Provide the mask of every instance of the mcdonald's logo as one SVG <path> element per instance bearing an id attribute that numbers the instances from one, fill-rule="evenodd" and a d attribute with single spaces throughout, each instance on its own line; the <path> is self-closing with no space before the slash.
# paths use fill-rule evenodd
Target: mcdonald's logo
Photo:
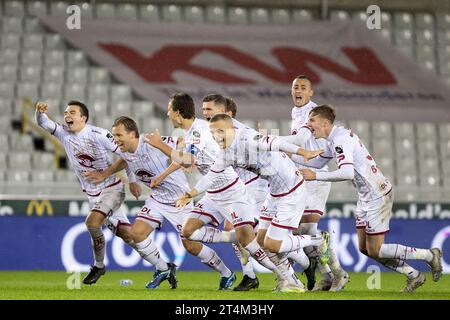
<path id="1" fill-rule="evenodd" d="M 26 212 L 27 216 L 31 216 L 35 213 L 37 214 L 36 215 L 40 217 L 46 214 L 50 216 L 53 216 L 53 208 L 49 200 L 41 200 L 43 201 L 37 200 L 31 200 L 28 205 L 27 208 Z"/>

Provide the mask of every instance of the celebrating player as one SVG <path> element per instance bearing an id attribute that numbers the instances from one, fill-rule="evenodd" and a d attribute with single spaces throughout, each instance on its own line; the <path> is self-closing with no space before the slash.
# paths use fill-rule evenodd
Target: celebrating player
<path id="1" fill-rule="evenodd" d="M 105 248 L 105 240 L 102 228 L 103 223 L 127 243 L 134 247 L 130 231 L 131 227 L 128 219 L 120 207 L 125 198 L 125 191 L 124 184 L 116 176 L 111 176 L 101 183 L 96 185 L 88 181 L 83 174 L 89 172 L 106 169 L 111 163 L 108 152 L 120 153 L 111 133 L 105 129 L 86 124 L 89 118 L 88 108 L 82 103 L 78 101 L 70 101 L 64 113 L 64 126 L 49 119 L 47 115 L 48 105 L 43 102 L 36 103 L 36 121 L 42 127 L 60 140 L 63 144 L 71 165 L 89 199 L 90 212 L 86 219 L 85 223 L 92 240 L 95 263 L 88 274 L 83 280 L 83 284 L 94 284 L 107 271 L 104 264 Z M 140 186 L 135 181 L 134 174 L 127 172 L 130 184 L 130 190 L 134 196 L 138 197 L 141 192 Z"/>
<path id="2" fill-rule="evenodd" d="M 302 174 L 307 180 L 328 181 L 337 181 L 352 180 L 358 192 L 359 197 L 355 214 L 357 231 L 359 243 L 359 250 L 364 254 L 374 259 L 390 269 L 406 275 L 407 283 L 404 292 L 412 292 L 425 283 L 425 275 L 408 265 L 405 260 L 413 259 L 426 261 L 431 268 L 433 280 L 438 281 L 442 274 L 441 250 L 437 248 L 425 249 L 404 246 L 400 244 L 384 244 L 385 233 L 389 232 L 389 224 L 393 202 L 393 187 L 390 182 L 383 174 L 366 148 L 357 135 L 350 130 L 333 125 L 336 115 L 334 109 L 326 104 L 313 109 L 309 115 L 308 126 L 316 139 L 323 138 L 328 141 L 325 157 L 315 159 L 307 165 L 319 168 L 329 161 L 326 157 L 334 158 L 338 166 L 338 170 L 330 172 L 315 171 L 308 169 L 301 170 Z"/>

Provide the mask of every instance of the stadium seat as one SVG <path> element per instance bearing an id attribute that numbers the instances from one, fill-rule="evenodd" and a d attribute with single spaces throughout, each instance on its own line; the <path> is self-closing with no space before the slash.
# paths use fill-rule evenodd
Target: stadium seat
<path id="1" fill-rule="evenodd" d="M 67 8 L 70 4 L 68 2 L 64 1 L 51 1 L 50 6 L 50 11 L 51 15 L 56 16 L 62 16 L 67 17 L 67 13 L 66 12 Z"/>
<path id="2" fill-rule="evenodd" d="M 41 91 L 40 99 L 47 99 L 51 98 L 56 99 L 62 99 L 62 87 L 61 83 L 53 82 L 49 82 L 41 84 Z"/>
<path id="3" fill-rule="evenodd" d="M 28 98 L 32 100 L 36 100 L 39 96 L 38 91 L 38 84 L 34 82 L 19 82 L 21 83 L 17 83 L 17 90 L 16 97 L 19 98 Z"/>
<path id="4" fill-rule="evenodd" d="M 7 98 L 11 99 L 15 98 L 14 89 L 15 84 L 14 80 L 13 82 L 9 81 L 0 81 L 0 97 L 3 98 Z"/>
<path id="5" fill-rule="evenodd" d="M 441 141 L 439 145 L 441 158 L 443 161 L 444 162 L 450 162 L 450 140 L 446 141 Z"/>
<path id="6" fill-rule="evenodd" d="M 111 114 L 114 118 L 120 116 L 131 116 L 131 102 L 127 102 L 123 101 L 114 102 L 112 99 L 110 107 L 111 108 L 109 114 Z"/>
<path id="7" fill-rule="evenodd" d="M 65 49 L 65 44 L 62 38 L 59 34 L 46 34 L 45 37 L 45 46 L 46 50 L 58 50 Z"/>
<path id="8" fill-rule="evenodd" d="M 116 16 L 118 19 L 127 20 L 137 20 L 137 9 L 136 4 L 130 3 L 123 3 L 118 5 L 116 9 Z"/>
<path id="9" fill-rule="evenodd" d="M 197 6 L 185 6 L 184 9 L 184 18 L 186 22 L 193 23 L 203 23 L 205 20 L 204 11 L 203 7 Z"/>
<path id="10" fill-rule="evenodd" d="M 0 125 L 1 127 L 6 126 L 8 130 L 10 126 L 10 123 L 6 123 L 6 121 L 7 120 L 9 120 L 9 114 L 11 114 L 12 110 L 12 104 L 10 99 L 5 99 L 0 97 Z M 0 132 L 2 132 L 2 128 L 0 128 Z M 5 120 L 2 119 L 7 119 Z"/>
<path id="11" fill-rule="evenodd" d="M 89 75 L 89 82 L 97 84 L 105 84 L 110 83 L 110 74 L 108 69 L 103 67 L 90 67 L 88 71 Z"/>
<path id="12" fill-rule="evenodd" d="M 147 22 L 157 22 L 160 20 L 159 17 L 159 11 L 158 6 L 151 4 L 140 4 L 139 7 L 140 18 L 144 21 Z"/>
<path id="13" fill-rule="evenodd" d="M 3 174 L 3 171 L 7 170 L 7 157 L 5 153 L 0 153 L 0 169 L 2 172 Z M 2 135 L 0 135 L 0 142 L 2 141 L 2 137 L 5 137 Z"/>
<path id="14" fill-rule="evenodd" d="M 450 161 L 443 161 L 442 164 L 442 168 L 443 176 L 447 176 L 450 177 Z"/>
<path id="15" fill-rule="evenodd" d="M 372 142 L 372 149 L 371 147 L 366 145 L 366 148 L 369 148 L 369 152 L 373 152 L 373 156 L 377 158 L 384 155 L 391 156 L 393 155 L 393 148 L 392 141 L 389 139 L 384 139 L 378 138 L 380 139 L 374 139 Z M 364 142 L 365 144 L 368 142 Z"/>
<path id="16" fill-rule="evenodd" d="M 92 84 L 87 87 L 87 99 L 90 100 L 100 100 L 107 101 L 109 97 L 109 85 L 101 84 Z"/>
<path id="17" fill-rule="evenodd" d="M 417 30 L 415 34 L 416 34 L 416 40 L 418 45 L 423 45 L 427 44 L 432 46 L 433 44 L 434 46 L 434 31 L 431 29 L 425 29 L 423 30 Z"/>
<path id="18" fill-rule="evenodd" d="M 19 75 L 19 79 L 22 81 L 27 81 L 36 82 L 40 83 L 41 77 L 41 69 L 40 65 L 36 67 L 35 67 L 31 65 L 27 65 L 29 66 L 22 67 L 20 70 Z"/>
<path id="19" fill-rule="evenodd" d="M 95 99 L 97 100 L 88 100 L 88 104 L 87 104 L 90 110 L 92 110 L 92 114 L 95 114 L 97 118 L 101 118 L 108 115 L 108 100 L 101 100 Z"/>
<path id="20" fill-rule="evenodd" d="M 417 172 L 416 161 L 415 157 L 408 157 L 398 158 L 397 156 L 397 160 L 399 160 L 396 162 L 397 166 L 396 165 L 397 169 L 396 172 L 401 174 L 413 172 L 413 173 Z"/>
<path id="21" fill-rule="evenodd" d="M 181 23 L 182 21 L 182 16 L 181 7 L 177 5 L 163 5 L 162 8 L 162 15 L 163 21 L 168 22 L 176 22 Z"/>
<path id="22" fill-rule="evenodd" d="M 394 14 L 394 18 L 395 28 L 398 29 L 407 29 L 411 30 L 414 26 L 414 24 L 413 17 L 411 13 L 403 12 L 398 12 Z"/>
<path id="23" fill-rule="evenodd" d="M 10 182 L 14 182 L 18 183 L 23 182 L 27 182 L 30 180 L 29 176 L 29 172 L 25 170 L 8 170 L 6 173 L 6 180 Z"/>
<path id="24" fill-rule="evenodd" d="M 250 11 L 250 22 L 253 24 L 269 24 L 270 22 L 269 12 L 268 9 L 264 8 L 251 8 Z"/>
<path id="25" fill-rule="evenodd" d="M 135 101 L 133 102 L 132 103 L 132 114 L 135 119 L 137 119 L 143 117 L 151 117 L 156 116 L 156 107 L 152 102 L 144 101 Z"/>
<path id="26" fill-rule="evenodd" d="M 84 52 L 80 50 L 70 50 L 68 51 L 67 52 L 67 64 L 69 67 L 76 66 L 85 66 L 87 65 L 87 61 L 86 56 Z"/>
<path id="27" fill-rule="evenodd" d="M 46 16 L 47 14 L 47 3 L 44 1 L 29 1 L 25 4 L 27 4 L 27 15 L 32 16 Z"/>
<path id="28" fill-rule="evenodd" d="M 111 88 L 110 97 L 112 102 L 125 101 L 131 101 L 132 99 L 132 93 L 131 89 L 128 85 L 122 84 L 116 84 L 111 86 Z"/>
<path id="29" fill-rule="evenodd" d="M 247 9 L 242 7 L 232 7 L 228 8 L 228 23 L 234 25 L 239 25 L 248 24 Z"/>
<path id="30" fill-rule="evenodd" d="M 434 48 L 432 45 L 424 44 L 422 45 L 420 45 L 416 46 L 416 60 L 419 61 L 430 61 L 434 62 L 435 60 L 435 53 Z"/>
<path id="31" fill-rule="evenodd" d="M 434 17 L 432 14 L 428 13 L 417 13 L 415 16 L 416 29 L 434 29 Z"/>
<path id="32" fill-rule="evenodd" d="M 16 49 L 9 48 L 3 49 L 4 48 L 1 49 L 2 53 L 0 56 L 0 63 L 4 64 L 13 65 L 17 65 L 19 61 L 19 51 Z"/>
<path id="33" fill-rule="evenodd" d="M 6 154 L 3 152 L 8 152 L 9 150 L 9 139 L 7 133 L 8 132 L 2 133 L 0 130 L 0 142 L 4 149 L 0 155 L 0 166 L 7 168 L 6 167 Z"/>
<path id="34" fill-rule="evenodd" d="M 153 117 L 149 117 L 151 118 L 140 118 L 140 123 L 139 127 L 142 132 L 152 132 L 157 129 L 161 132 L 166 132 L 165 123 L 162 119 Z"/>
<path id="35" fill-rule="evenodd" d="M 65 65 L 65 51 L 61 50 L 49 50 L 45 52 L 44 53 L 44 63 L 46 66 L 53 67 L 64 67 Z"/>
<path id="36" fill-rule="evenodd" d="M 88 79 L 88 68 L 83 66 L 78 66 L 70 68 L 69 68 L 66 73 L 66 81 L 72 83 L 76 83 L 82 85 L 82 84 L 86 84 Z"/>
<path id="37" fill-rule="evenodd" d="M 108 130 L 111 131 L 113 123 L 115 118 L 108 116 L 104 115 L 102 116 L 97 116 L 95 125 L 97 126 Z"/>
<path id="38" fill-rule="evenodd" d="M 75 174 L 72 170 L 59 170 L 55 171 L 55 180 L 61 182 L 78 182 L 78 179 Z"/>
<path id="39" fill-rule="evenodd" d="M 12 81 L 10 82 L 17 80 L 18 76 L 18 70 L 16 65 L 10 65 L 6 64 L 4 65 L 0 65 L 0 81 Z"/>
<path id="40" fill-rule="evenodd" d="M 440 184 L 440 177 L 437 171 L 435 172 L 427 172 L 420 175 L 419 184 L 426 187 L 428 186 L 433 187 L 438 187 Z"/>
<path id="41" fill-rule="evenodd" d="M 383 138 L 388 139 L 392 139 L 392 127 L 391 123 L 384 121 L 375 121 L 373 122 L 372 123 L 372 131 L 371 131 L 373 139 Z"/>
<path id="42" fill-rule="evenodd" d="M 441 123 L 438 125 L 439 131 L 439 136 L 441 141 L 446 140 L 450 140 L 450 123 Z"/>
<path id="43" fill-rule="evenodd" d="M 18 151 L 19 152 L 9 152 L 8 155 L 8 167 L 11 169 L 17 169 L 30 170 L 31 168 L 31 155 L 29 152 L 23 151 L 22 152 Z"/>
<path id="44" fill-rule="evenodd" d="M 437 36 L 438 43 L 440 46 L 444 46 L 450 44 L 450 30 L 439 30 L 438 33 L 438 38 Z"/>
<path id="45" fill-rule="evenodd" d="M 394 128 L 395 138 L 398 139 L 406 138 L 410 139 L 414 139 L 414 127 L 412 123 L 403 122 L 401 123 L 396 123 L 394 124 Z"/>
<path id="46" fill-rule="evenodd" d="M 24 22 L 25 24 L 24 28 L 25 32 L 25 33 L 44 34 L 45 34 L 45 30 L 40 23 L 38 18 L 27 17 Z"/>
<path id="47" fill-rule="evenodd" d="M 437 23 L 437 27 L 440 29 L 449 30 L 450 28 L 450 14 L 448 13 L 437 13 L 436 17 Z"/>
<path id="48" fill-rule="evenodd" d="M 81 3 L 77 3 L 77 5 L 79 5 L 81 9 L 81 14 L 83 18 L 85 18 L 92 19 L 94 16 L 92 6 L 89 2 L 83 2 Z"/>
<path id="49" fill-rule="evenodd" d="M 32 168 L 35 169 L 51 169 L 56 168 L 55 160 L 54 157 L 53 153 L 45 152 L 34 152 L 32 155 Z"/>
<path id="50" fill-rule="evenodd" d="M 286 9 L 279 9 L 277 8 L 272 10 L 272 22 L 273 24 L 282 25 L 288 25 L 290 22 L 290 12 Z"/>
<path id="51" fill-rule="evenodd" d="M 1 42 L 0 41 L 2 52 L 4 48 L 5 49 L 9 48 L 11 49 L 20 50 L 21 48 L 21 43 L 20 39 L 21 39 L 20 35 L 16 34 L 9 34 L 9 33 L 3 35 L 0 40 Z"/>
<path id="52" fill-rule="evenodd" d="M 300 23 L 309 22 L 313 20 L 313 14 L 311 10 L 303 9 L 293 9 L 292 12 L 292 21 L 295 23 Z"/>
<path id="53" fill-rule="evenodd" d="M 400 47 L 412 47 L 414 42 L 413 33 L 411 30 L 403 29 L 398 29 L 394 31 L 395 39 L 395 44 Z"/>
<path id="54" fill-rule="evenodd" d="M 40 183 L 53 182 L 54 180 L 54 172 L 50 170 L 38 170 L 36 171 L 32 171 L 31 174 L 31 181 Z"/>
<path id="55" fill-rule="evenodd" d="M 351 16 L 349 12 L 348 11 L 340 10 L 335 10 L 330 12 L 330 20 L 333 21 L 347 21 L 351 20 Z"/>
<path id="56" fill-rule="evenodd" d="M 437 143 L 436 145 L 436 140 L 423 140 L 419 142 L 418 141 L 417 148 L 419 159 L 423 159 L 432 157 L 434 158 L 438 157 L 439 152 L 438 147 Z"/>
<path id="57" fill-rule="evenodd" d="M 39 51 L 30 50 L 26 50 L 21 52 L 21 56 L 20 58 L 22 66 L 26 66 L 39 67 L 42 65 L 42 53 Z"/>
<path id="58" fill-rule="evenodd" d="M 416 176 L 415 172 L 404 172 L 406 173 L 398 174 L 397 175 L 397 184 L 400 186 L 404 186 L 408 187 L 417 186 L 417 174 Z"/>
<path id="59" fill-rule="evenodd" d="M 1 29 L 4 35 L 6 34 L 10 34 L 19 35 L 23 32 L 23 29 L 22 18 L 18 17 L 2 17 L 1 21 L 2 23 L 2 29 Z"/>
<path id="60" fill-rule="evenodd" d="M 370 124 L 368 121 L 362 120 L 352 120 L 350 121 L 349 122 L 349 128 L 362 139 L 362 140 L 366 143 L 370 142 L 368 140 L 370 136 Z"/>
<path id="61" fill-rule="evenodd" d="M 44 82 L 54 82 L 63 83 L 64 81 L 64 75 L 65 69 L 61 67 L 47 67 L 45 72 L 43 72 L 43 76 Z"/>
<path id="62" fill-rule="evenodd" d="M 95 9 L 96 14 L 96 18 L 101 19 L 115 19 L 116 15 L 115 8 L 114 4 L 108 3 L 100 3 L 96 4 L 96 11 Z"/>
<path id="63" fill-rule="evenodd" d="M 223 7 L 217 6 L 210 6 L 206 8 L 206 20 L 208 23 L 217 24 L 221 24 L 225 23 L 225 11 Z"/>
<path id="64" fill-rule="evenodd" d="M 29 151 L 34 149 L 34 145 L 33 138 L 31 135 L 26 134 L 22 134 L 14 132 L 9 136 L 10 140 L 10 149 L 14 151 Z"/>
<path id="65" fill-rule="evenodd" d="M 418 123 L 416 126 L 416 134 L 417 138 L 419 141 L 426 140 L 437 140 L 436 127 L 434 123 Z"/>
<path id="66" fill-rule="evenodd" d="M 353 12 L 352 16 L 352 20 L 357 21 L 361 23 L 366 24 L 367 18 L 368 17 L 366 11 L 360 11 L 356 12 Z"/>
<path id="67" fill-rule="evenodd" d="M 19 16 L 21 17 L 25 15 L 24 2 L 25 1 L 14 0 L 4 1 L 4 11 L 6 15 L 13 16 Z"/>
<path id="68" fill-rule="evenodd" d="M 43 35 L 39 34 L 24 34 L 22 38 L 22 46 L 24 49 L 35 50 L 43 50 L 44 46 Z"/>
<path id="69" fill-rule="evenodd" d="M 85 101 L 86 96 L 85 91 L 85 85 L 67 83 L 64 86 L 63 91 L 64 95 L 63 96 L 63 100 L 67 101 L 72 100 Z"/>
<path id="70" fill-rule="evenodd" d="M 291 135 L 291 120 L 281 120 L 280 123 L 280 135 L 284 136 Z"/>

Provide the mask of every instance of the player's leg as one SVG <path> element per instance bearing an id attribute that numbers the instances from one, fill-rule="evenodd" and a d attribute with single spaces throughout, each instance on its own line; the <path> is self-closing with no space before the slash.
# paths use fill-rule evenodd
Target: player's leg
<path id="1" fill-rule="evenodd" d="M 259 281 L 254 272 L 252 262 L 249 260 L 250 254 L 248 251 L 238 243 L 232 243 L 233 249 L 236 255 L 240 262 L 243 273 L 243 278 L 239 284 L 232 290 L 237 291 L 248 291 L 259 287 Z M 224 231 L 233 231 L 234 229 L 233 224 L 226 220 L 224 222 Z"/>
<path id="2" fill-rule="evenodd" d="M 91 211 L 87 217 L 85 221 L 86 226 L 90 235 L 92 242 L 92 246 L 94 257 L 95 262 L 87 276 L 83 280 L 83 284 L 92 284 L 96 283 L 99 278 L 106 273 L 106 269 L 104 264 L 105 248 L 105 238 L 102 229 L 103 222 L 105 221 L 105 214 L 98 211 Z"/>
<path id="3" fill-rule="evenodd" d="M 159 229 L 164 221 L 164 216 L 159 212 L 163 212 L 166 209 L 165 206 L 157 202 L 151 198 L 148 198 L 138 214 L 134 223 L 131 229 L 131 235 L 134 242 L 136 250 L 142 258 L 154 266 L 156 270 L 152 279 L 146 285 L 146 289 L 157 289 L 163 280 L 168 280 L 171 289 L 175 289 L 177 286 L 176 273 L 176 266 L 172 263 L 165 261 L 161 257 L 159 250 L 151 238 L 151 234 L 155 229 Z"/>

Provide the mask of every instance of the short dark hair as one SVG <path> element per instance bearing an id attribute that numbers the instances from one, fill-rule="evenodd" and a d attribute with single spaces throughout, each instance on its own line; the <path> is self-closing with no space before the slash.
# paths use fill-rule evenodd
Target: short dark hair
<path id="1" fill-rule="evenodd" d="M 212 123 L 217 122 L 223 120 L 228 122 L 232 124 L 232 119 L 229 115 L 225 114 L 216 114 L 211 118 L 209 122 Z"/>
<path id="2" fill-rule="evenodd" d="M 170 98 L 173 111 L 178 111 L 183 118 L 186 119 L 191 119 L 195 118 L 195 107 L 194 102 L 191 96 L 185 93 L 176 93 L 172 95 L 171 94 Z"/>
<path id="3" fill-rule="evenodd" d="M 139 132 L 138 127 L 136 123 L 132 118 L 125 116 L 121 116 L 117 118 L 116 118 L 114 122 L 112 127 L 116 127 L 121 124 L 123 125 L 127 133 L 134 132 L 137 139 L 138 137 L 139 139 Z"/>
<path id="4" fill-rule="evenodd" d="M 311 84 L 312 82 L 311 80 L 308 76 L 304 75 L 299 75 L 293 80 L 308 80 Z"/>
<path id="5" fill-rule="evenodd" d="M 89 116 L 89 111 L 86 105 L 83 103 L 79 101 L 75 100 L 70 100 L 67 105 L 69 106 L 71 105 L 75 105 L 79 107 L 81 115 L 86 117 L 86 123 L 88 122 Z"/>
<path id="6" fill-rule="evenodd" d="M 334 108 L 332 106 L 325 104 L 326 105 L 321 105 L 313 108 L 310 112 L 309 114 L 314 116 L 318 115 L 323 118 L 328 119 L 333 124 L 336 117 L 336 112 Z"/>
<path id="7" fill-rule="evenodd" d="M 232 117 L 235 118 L 237 113 L 237 106 L 235 102 L 232 98 L 228 97 L 225 97 L 226 101 L 226 106 L 225 110 L 226 112 L 230 112 L 232 113 Z"/>
<path id="8" fill-rule="evenodd" d="M 226 98 L 222 95 L 218 94 L 209 94 L 203 98 L 202 102 L 214 102 L 214 104 L 217 104 L 222 105 L 226 108 L 227 102 Z"/>

